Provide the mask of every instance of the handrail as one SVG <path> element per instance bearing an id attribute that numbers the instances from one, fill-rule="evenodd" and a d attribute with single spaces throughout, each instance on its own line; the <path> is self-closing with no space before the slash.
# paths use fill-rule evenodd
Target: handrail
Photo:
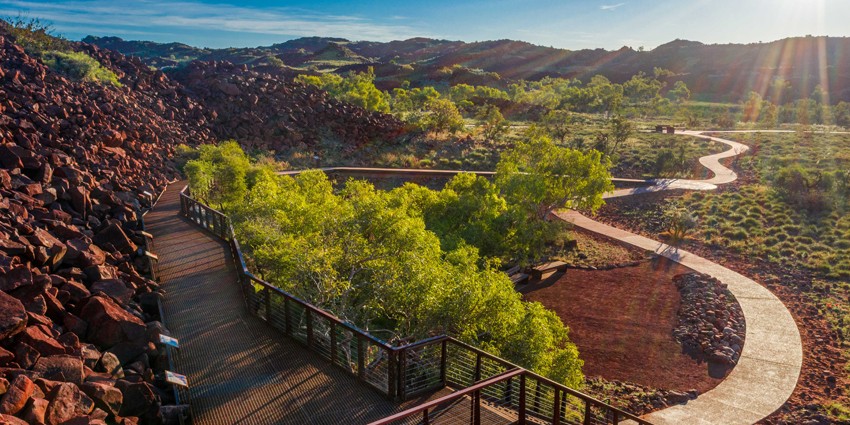
<path id="1" fill-rule="evenodd" d="M 409 409 L 370 423 L 367 425 L 386 425 L 396 421 L 410 417 L 418 413 L 426 412 L 430 409 L 450 401 L 458 399 L 485 388 L 520 375 L 527 373 L 525 369 L 517 368 L 491 378 L 434 400 L 415 406 Z"/>
<path id="2" fill-rule="evenodd" d="M 402 345 L 394 346 L 349 322 L 344 320 L 261 279 L 250 272 L 232 224 L 228 216 L 192 198 L 187 185 L 180 192 L 181 212 L 194 222 L 230 244 L 246 303 L 252 313 L 302 343 L 335 365 L 342 367 L 391 399 L 404 399 L 415 394 L 450 386 L 459 390 L 452 394 L 374 423 L 385 424 L 399 418 L 423 412 L 443 402 L 474 393 L 474 403 L 481 404 L 481 395 L 478 391 L 519 375 L 522 383 L 520 390 L 525 395 L 526 379 L 535 383 L 534 401 L 526 403 L 524 396 L 514 405 L 508 407 L 518 410 L 520 417 L 540 415 L 541 401 L 556 410 L 563 405 L 559 395 L 571 396 L 584 402 L 585 409 L 583 414 L 586 422 L 594 415 L 591 408 L 602 409 L 605 415 L 613 415 L 615 425 L 619 418 L 632 420 L 640 424 L 650 424 L 636 416 L 527 370 L 506 360 L 447 335 L 439 335 Z M 555 394 L 554 401 L 545 399 L 540 386 L 548 386 Z M 449 345 L 469 354 L 456 357 L 450 356 Z M 348 336 L 337 333 L 341 328 L 352 333 Z M 483 358 L 497 364 L 482 365 Z M 481 376 L 484 369 L 492 376 Z M 301 310 L 293 315 L 293 311 L 296 307 Z M 276 303 L 271 300 L 274 296 L 278 297 Z M 453 370 L 451 379 L 446 375 Z M 456 379 L 460 370 L 460 382 Z"/>

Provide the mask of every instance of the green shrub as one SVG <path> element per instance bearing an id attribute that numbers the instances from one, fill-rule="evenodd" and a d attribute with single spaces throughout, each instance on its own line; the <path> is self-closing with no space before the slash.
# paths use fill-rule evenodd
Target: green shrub
<path id="1" fill-rule="evenodd" d="M 42 54 L 42 60 L 48 67 L 73 79 L 108 84 L 118 87 L 122 86 L 116 74 L 110 70 L 102 66 L 98 61 L 84 53 L 77 52 L 47 51 Z"/>

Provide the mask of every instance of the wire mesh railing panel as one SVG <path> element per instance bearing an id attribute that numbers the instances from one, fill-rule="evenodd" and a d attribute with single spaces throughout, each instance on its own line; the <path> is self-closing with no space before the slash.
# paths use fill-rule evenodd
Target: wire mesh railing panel
<path id="1" fill-rule="evenodd" d="M 331 336 L 332 326 L 328 318 L 311 312 L 311 321 L 312 327 L 311 331 L 312 343 L 311 348 L 319 354 L 323 358 L 329 360 L 332 358 L 331 353 Z"/>
<path id="2" fill-rule="evenodd" d="M 476 358 L 476 354 L 468 350 L 464 347 L 454 344 L 448 344 L 447 348 L 446 371 L 446 379 L 448 384 L 458 387 L 469 387 L 475 382 Z"/>
<path id="3" fill-rule="evenodd" d="M 490 358 L 481 356 L 480 365 L 480 371 L 478 381 L 485 380 L 490 378 L 501 374 L 513 368 L 513 367 L 507 365 L 503 362 L 497 361 Z"/>
<path id="4" fill-rule="evenodd" d="M 289 318 L 291 337 L 305 344 L 307 343 L 307 324 L 305 312 L 306 308 L 302 305 L 294 302 L 289 302 L 289 310 L 288 314 Z"/>
<path id="5" fill-rule="evenodd" d="M 442 366 L 442 343 L 428 345 L 404 350 L 402 354 L 404 357 L 404 394 L 408 396 L 432 389 L 440 388 L 443 386 L 441 370 Z"/>
<path id="6" fill-rule="evenodd" d="M 364 368 L 363 377 L 365 381 L 385 394 L 389 394 L 389 382 L 391 365 L 390 354 L 386 349 L 375 344 L 368 340 L 364 340 L 364 357 L 363 364 Z"/>
<path id="7" fill-rule="evenodd" d="M 268 323 L 278 330 L 285 333 L 286 331 L 286 297 L 282 294 L 276 291 L 270 291 L 269 293 L 270 297 L 268 319 Z"/>
<path id="8" fill-rule="evenodd" d="M 585 409 L 587 403 L 582 399 L 572 395 L 564 393 L 561 393 L 561 399 L 560 414 L 562 424 L 568 424 L 583 425 L 584 421 Z"/>
<path id="9" fill-rule="evenodd" d="M 337 348 L 334 363 L 349 372 L 356 374 L 359 362 L 358 353 L 358 344 L 356 335 L 350 330 L 341 326 L 337 326 L 334 331 L 336 335 Z"/>

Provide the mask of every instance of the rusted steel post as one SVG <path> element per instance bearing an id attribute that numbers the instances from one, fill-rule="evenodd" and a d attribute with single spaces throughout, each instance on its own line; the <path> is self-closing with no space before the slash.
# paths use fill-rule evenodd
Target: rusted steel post
<path id="1" fill-rule="evenodd" d="M 561 390 L 555 387 L 555 391 L 553 407 L 553 416 L 552 425 L 560 425 L 561 407 Z"/>
<path id="2" fill-rule="evenodd" d="M 397 355 L 398 353 L 392 350 L 387 350 L 388 364 L 388 370 L 387 374 L 388 384 L 388 396 L 392 399 L 398 398 L 398 362 Z"/>
<path id="3" fill-rule="evenodd" d="M 355 334 L 357 342 L 357 350 L 358 372 L 358 377 L 361 381 L 365 379 L 365 352 L 364 348 L 363 339 L 359 334 Z"/>
<path id="4" fill-rule="evenodd" d="M 423 422 L 422 420 L 423 425 L 428 425 L 430 424 L 429 419 L 428 409 L 425 409 L 423 412 Z"/>
<path id="5" fill-rule="evenodd" d="M 289 336 L 293 335 L 292 334 L 291 313 L 290 299 L 288 297 L 284 297 L 284 303 L 285 325 L 285 334 Z"/>
<path id="6" fill-rule="evenodd" d="M 441 343 L 441 353 L 440 376 L 440 380 L 443 387 L 447 386 L 446 371 L 447 373 L 447 340 L 443 340 Z"/>
<path id="7" fill-rule="evenodd" d="M 405 400 L 407 387 L 406 388 L 407 366 L 407 360 L 406 349 L 401 349 L 403 350 L 398 351 L 399 361 L 399 380 L 398 378 L 399 386 L 399 395 L 401 400 Z"/>
<path id="8" fill-rule="evenodd" d="M 312 349 L 314 341 L 313 340 L 313 318 L 310 309 L 305 307 L 306 322 L 307 330 L 307 343 L 308 347 Z"/>
<path id="9" fill-rule="evenodd" d="M 526 425 L 526 380 L 525 373 L 519 376 L 520 382 L 518 409 L 518 425 Z"/>
<path id="10" fill-rule="evenodd" d="M 336 362 L 337 350 L 336 322 L 330 320 L 330 359 L 332 365 Z"/>
<path id="11" fill-rule="evenodd" d="M 473 420 L 473 425 L 481 425 L 481 403 L 480 390 L 474 392 Z"/>
<path id="12" fill-rule="evenodd" d="M 585 415 L 583 423 L 585 425 L 590 425 L 592 422 L 592 416 L 591 405 L 589 400 L 585 400 Z"/>
<path id="13" fill-rule="evenodd" d="M 265 318 L 267 322 L 267 323 L 271 323 L 271 292 L 268 287 L 264 287 L 265 299 Z"/>

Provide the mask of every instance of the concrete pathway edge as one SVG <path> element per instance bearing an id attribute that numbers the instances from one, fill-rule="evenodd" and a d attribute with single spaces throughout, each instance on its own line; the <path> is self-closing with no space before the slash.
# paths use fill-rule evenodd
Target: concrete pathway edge
<path id="1" fill-rule="evenodd" d="M 684 250 L 677 249 L 663 243 L 597 222 L 574 211 L 563 211 L 556 215 L 584 230 L 608 237 L 623 243 L 659 254 L 694 270 L 714 277 L 726 284 L 741 306 L 746 322 L 745 344 L 738 363 L 729 375 L 718 386 L 686 404 L 671 407 L 645 415 L 646 420 L 658 424 L 751 424 L 759 421 L 778 410 L 792 394 L 801 371 L 803 354 L 800 334 L 792 315 L 781 301 L 768 290 L 756 282 L 722 266 Z M 607 194 L 606 198 L 625 196 L 641 193 L 679 188 L 711 191 L 712 185 L 730 183 L 737 178 L 734 172 L 720 164 L 719 160 L 741 154 L 748 149 L 745 145 L 728 140 L 704 135 L 698 132 L 683 133 L 729 145 L 730 149 L 721 153 L 700 158 L 700 162 L 715 174 L 713 178 L 701 181 L 685 180 L 663 181 L 654 188 L 626 189 Z"/>

